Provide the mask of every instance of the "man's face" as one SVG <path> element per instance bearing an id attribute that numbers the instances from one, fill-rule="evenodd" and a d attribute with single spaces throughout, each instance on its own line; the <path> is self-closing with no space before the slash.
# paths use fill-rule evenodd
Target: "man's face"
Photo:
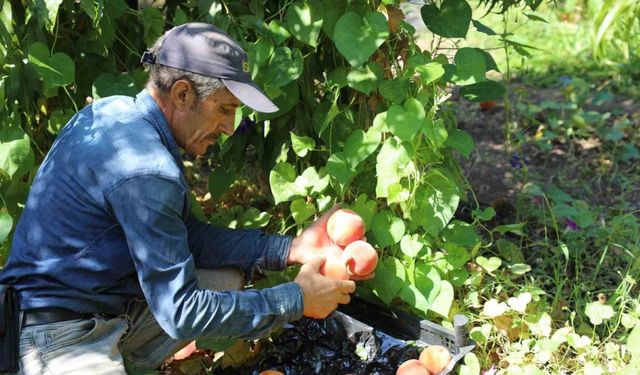
<path id="1" fill-rule="evenodd" d="M 180 120 L 181 130 L 176 136 L 176 140 L 180 146 L 186 150 L 191 156 L 199 156 L 203 155 L 208 147 L 215 143 L 221 134 L 232 135 L 234 131 L 234 121 L 236 109 L 241 103 L 238 99 L 229 92 L 226 88 L 222 88 L 202 100 L 192 107 L 191 110 L 184 114 Z"/>

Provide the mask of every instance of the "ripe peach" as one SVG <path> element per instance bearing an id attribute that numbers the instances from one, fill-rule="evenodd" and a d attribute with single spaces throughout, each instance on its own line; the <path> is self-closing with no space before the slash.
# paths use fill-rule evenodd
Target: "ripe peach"
<path id="1" fill-rule="evenodd" d="M 175 360 L 181 360 L 186 358 L 196 351 L 196 341 L 191 341 L 188 345 L 181 349 L 177 352 L 173 356 Z"/>
<path id="2" fill-rule="evenodd" d="M 374 248 L 366 241 L 358 240 L 349 244 L 344 250 L 342 258 L 351 273 L 357 276 L 364 276 L 368 275 L 374 271 L 377 265 L 378 259 L 378 255 Z"/>
<path id="3" fill-rule="evenodd" d="M 330 257 L 328 257 L 320 269 L 320 273 L 329 277 L 340 280 L 348 280 L 349 276 L 347 268 L 340 260 Z"/>
<path id="4" fill-rule="evenodd" d="M 437 374 L 443 370 L 448 365 L 452 358 L 451 354 L 449 352 L 445 347 L 437 345 L 431 345 L 424 349 L 420 355 L 419 359 L 429 371 L 433 375 Z"/>
<path id="5" fill-rule="evenodd" d="M 284 375 L 283 373 L 277 370 L 267 370 L 260 372 L 260 374 L 258 375 Z"/>
<path id="6" fill-rule="evenodd" d="M 416 359 L 411 359 L 406 361 L 399 366 L 397 370 L 396 375 L 429 375 L 429 370 L 424 366 L 422 362 Z"/>
<path id="7" fill-rule="evenodd" d="M 340 209 L 333 213 L 329 218 L 327 222 L 327 232 L 330 239 L 336 244 L 343 247 L 354 241 L 361 239 L 364 235 L 365 231 L 365 225 L 363 219 L 358 214 L 351 210 L 345 209 Z"/>

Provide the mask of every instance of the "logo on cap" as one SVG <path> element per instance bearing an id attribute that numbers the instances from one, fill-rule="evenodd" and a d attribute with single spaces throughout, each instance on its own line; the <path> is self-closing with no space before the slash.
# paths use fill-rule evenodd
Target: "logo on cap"
<path id="1" fill-rule="evenodd" d="M 242 69 L 244 73 L 249 72 L 249 64 L 247 60 L 243 60 L 242 63 Z"/>

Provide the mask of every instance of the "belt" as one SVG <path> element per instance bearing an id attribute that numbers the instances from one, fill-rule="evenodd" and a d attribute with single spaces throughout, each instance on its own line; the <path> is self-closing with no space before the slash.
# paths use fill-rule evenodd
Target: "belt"
<path id="1" fill-rule="evenodd" d="M 41 309 L 27 310 L 23 311 L 23 319 L 22 326 L 25 327 L 70 320 L 85 319 L 92 318 L 94 314 L 90 313 L 78 313 L 62 308 L 43 308 Z"/>

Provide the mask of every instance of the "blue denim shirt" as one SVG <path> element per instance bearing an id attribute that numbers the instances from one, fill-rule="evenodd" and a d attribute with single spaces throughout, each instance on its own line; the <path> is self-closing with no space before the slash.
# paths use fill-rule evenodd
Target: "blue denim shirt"
<path id="1" fill-rule="evenodd" d="M 122 313 L 128 298 L 146 298 L 152 312 L 163 329 L 173 338 L 190 339 L 204 335 L 243 337 L 260 337 L 289 321 L 301 318 L 303 309 L 302 293 L 298 285 L 292 282 L 261 290 L 215 292 L 197 287 L 193 269 L 237 265 L 249 272 L 257 268 L 284 269 L 292 237 L 267 235 L 257 230 L 234 230 L 213 227 L 194 218 L 189 209 L 190 192 L 183 174 L 181 157 L 164 115 L 148 92 L 142 91 L 136 98 L 116 96 L 99 100 L 77 113 L 62 130 L 39 169 L 31 188 L 25 208 L 16 229 L 8 262 L 0 274 L 0 282 L 14 285 L 19 292 L 21 309 L 63 307 L 79 312 L 114 314 Z"/>

